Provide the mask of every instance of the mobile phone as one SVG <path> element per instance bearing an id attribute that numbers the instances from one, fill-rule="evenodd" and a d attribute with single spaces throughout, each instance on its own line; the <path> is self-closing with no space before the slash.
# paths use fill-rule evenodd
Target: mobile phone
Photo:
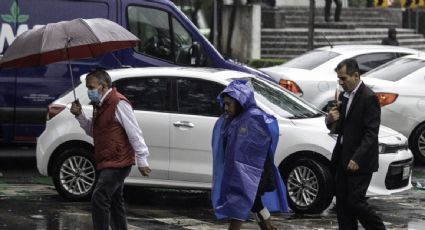
<path id="1" fill-rule="evenodd" d="M 339 103 L 338 102 L 337 100 L 332 100 L 328 101 L 327 105 L 327 109 L 328 111 L 335 107 L 337 107 Z"/>

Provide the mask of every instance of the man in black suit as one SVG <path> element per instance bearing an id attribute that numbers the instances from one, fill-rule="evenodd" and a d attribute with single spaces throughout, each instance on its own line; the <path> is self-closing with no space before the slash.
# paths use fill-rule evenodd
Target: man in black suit
<path id="1" fill-rule="evenodd" d="M 338 64 L 335 70 L 338 76 L 338 82 L 345 92 L 340 94 L 338 100 L 343 102 L 338 108 L 335 107 L 330 110 L 326 117 L 326 123 L 329 129 L 336 122 L 337 142 L 333 151 L 331 162 L 334 168 L 336 189 L 336 206 L 339 229 L 346 230 L 358 229 L 358 221 L 362 224 L 365 229 L 381 230 L 385 228 L 382 220 L 368 203 L 365 196 L 372 177 L 373 172 L 378 171 L 378 135 L 380 123 L 380 105 L 375 93 L 360 80 L 359 69 L 357 62 L 353 59 L 347 59 Z"/>

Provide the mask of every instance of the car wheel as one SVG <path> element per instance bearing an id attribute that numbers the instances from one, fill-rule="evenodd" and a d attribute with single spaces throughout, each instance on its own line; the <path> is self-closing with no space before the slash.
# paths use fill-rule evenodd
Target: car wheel
<path id="1" fill-rule="evenodd" d="M 425 163 L 425 123 L 420 125 L 419 125 L 412 134 L 409 143 L 409 147 L 414 154 L 416 162 L 417 161 L 423 163 Z"/>
<path id="2" fill-rule="evenodd" d="M 97 175 L 93 153 L 86 149 L 82 148 L 72 148 L 61 153 L 53 169 L 53 181 L 57 191 L 63 197 L 72 201 L 83 201 L 90 200 L 97 178 Z"/>
<path id="3" fill-rule="evenodd" d="M 311 159 L 301 158 L 288 164 L 288 168 L 284 169 L 282 175 L 286 185 L 289 205 L 292 210 L 297 213 L 320 213 L 329 206 L 333 198 L 333 181 L 330 170 L 328 167 L 321 163 Z"/>

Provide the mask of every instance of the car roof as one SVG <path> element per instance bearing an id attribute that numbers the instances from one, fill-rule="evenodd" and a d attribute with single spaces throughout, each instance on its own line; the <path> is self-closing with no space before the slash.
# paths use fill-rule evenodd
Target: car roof
<path id="1" fill-rule="evenodd" d="M 331 51 L 339 53 L 345 54 L 349 52 L 356 53 L 360 53 L 379 52 L 400 52 L 413 53 L 417 52 L 419 53 L 420 51 L 414 49 L 403 47 L 398 46 L 376 45 L 334 45 L 333 47 L 327 46 L 318 48 L 315 50 L 322 50 Z"/>
<path id="2" fill-rule="evenodd" d="M 106 70 L 111 78 L 112 82 L 125 78 L 144 77 L 156 76 L 161 77 L 185 77 L 202 79 L 219 81 L 224 82 L 228 82 L 228 79 L 244 78 L 249 77 L 255 77 L 248 73 L 241 72 L 230 70 L 224 69 L 210 68 L 188 67 L 144 67 L 142 68 L 126 68 L 118 69 Z M 80 77 L 81 82 L 85 81 L 86 73 Z"/>

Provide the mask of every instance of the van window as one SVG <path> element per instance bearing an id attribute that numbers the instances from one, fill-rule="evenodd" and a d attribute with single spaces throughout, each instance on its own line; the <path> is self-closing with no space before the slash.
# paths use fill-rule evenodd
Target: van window
<path id="1" fill-rule="evenodd" d="M 174 36 L 174 41 L 175 45 L 174 46 L 175 55 L 176 59 L 175 62 L 179 64 L 188 65 L 190 64 L 190 57 L 189 50 L 193 42 L 191 36 L 175 18 L 173 18 L 172 21 Z"/>
<path id="2" fill-rule="evenodd" d="M 156 9 L 136 6 L 128 6 L 128 12 L 129 30 L 139 38 L 140 40 L 139 44 L 135 48 L 137 52 L 152 56 L 169 61 L 173 61 L 173 57 L 171 48 L 170 29 L 168 17 L 168 13 L 164 11 Z"/>
<path id="3" fill-rule="evenodd" d="M 139 78 L 120 80 L 114 83 L 118 91 L 124 95 L 131 103 L 135 110 L 153 111 L 164 112 L 170 112 L 171 109 L 170 102 L 171 84 L 169 78 L 153 77 L 148 78 Z"/>
<path id="4" fill-rule="evenodd" d="M 191 65 L 190 52 L 193 40 L 189 32 L 174 17 L 170 18 L 170 14 L 162 10 L 158 9 L 139 6 L 128 6 L 128 12 L 129 30 L 141 40 L 135 49 L 137 52 L 181 65 Z"/>

